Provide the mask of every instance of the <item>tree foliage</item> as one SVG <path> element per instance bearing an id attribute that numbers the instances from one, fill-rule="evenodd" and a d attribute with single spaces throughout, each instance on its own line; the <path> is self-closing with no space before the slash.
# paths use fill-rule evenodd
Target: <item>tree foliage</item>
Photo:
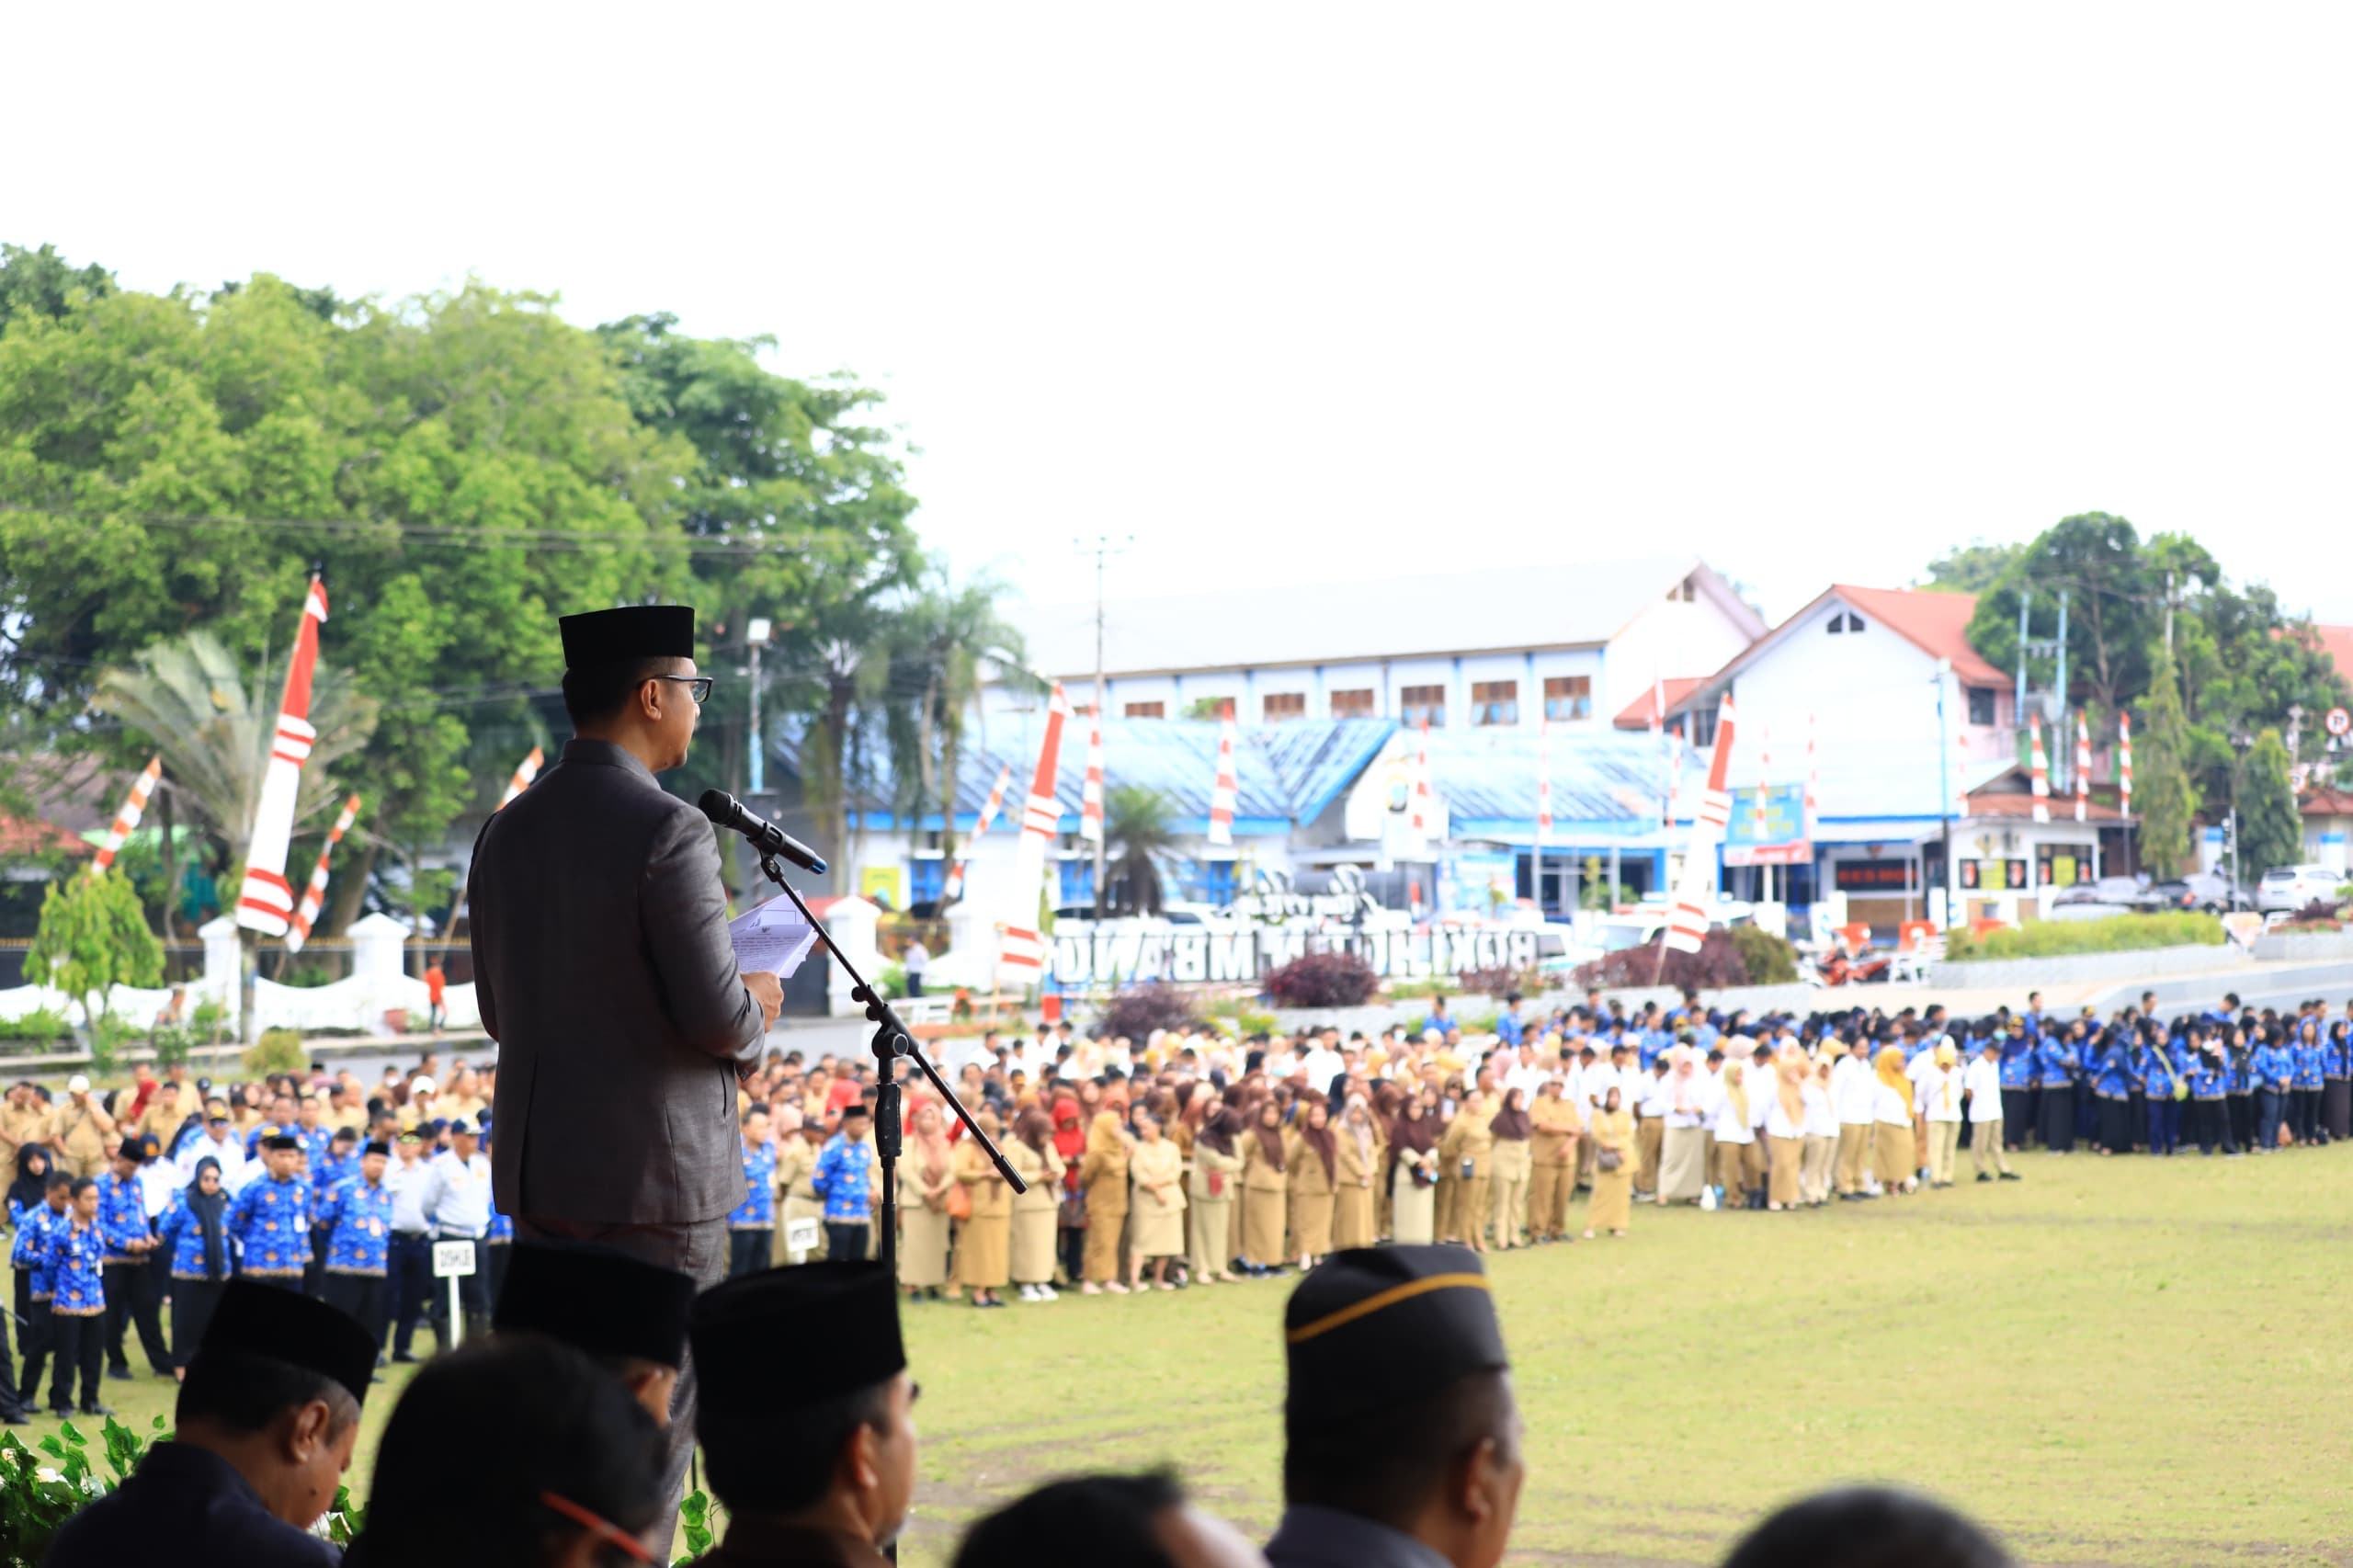
<path id="1" fill-rule="evenodd" d="M 2296 864 L 2303 859 L 2302 821 L 2296 803 L 2288 753 L 2278 730 L 2264 729 L 2247 753 L 2240 767 L 2236 801 L 2241 865 L 2251 880 L 2271 868 Z"/>
<path id="2" fill-rule="evenodd" d="M 47 243 L 36 249 L 0 244 L 0 331 L 4 331 L 11 319 L 23 313 L 54 319 L 64 314 L 79 301 L 112 293 L 116 285 L 111 274 L 95 264 L 74 268 Z"/>
<path id="3" fill-rule="evenodd" d="M 2026 546 L 2016 544 L 1994 544 L 1973 540 L 1969 545 L 1954 548 L 1930 564 L 1921 586 L 1940 591 L 1983 594 L 1994 589 L 2024 552 Z"/>
<path id="4" fill-rule="evenodd" d="M 2137 843 L 2144 868 L 2160 876 L 2172 876 L 2192 869 L 2190 830 L 2201 799 L 2189 772 L 2186 751 L 2190 743 L 2171 657 L 2160 643 L 2154 654 L 2155 677 L 2142 706 L 2143 720 L 2135 733 L 2135 806 L 2142 817 Z"/>
<path id="5" fill-rule="evenodd" d="M 1098 890 L 1098 909 L 1120 915 L 1157 914 L 1164 897 L 1157 862 L 1174 853 L 1177 844 L 1169 801 L 1161 792 L 1145 786 L 1111 785 L 1105 794 L 1106 889 Z"/>
<path id="6" fill-rule="evenodd" d="M 51 883 L 44 897 L 38 929 L 26 960 L 28 974 L 47 977 L 49 984 L 81 1001 L 95 1033 L 107 1015 L 107 995 L 113 986 L 152 987 L 161 983 L 164 953 L 128 877 L 111 869 L 103 873 L 74 873 Z"/>

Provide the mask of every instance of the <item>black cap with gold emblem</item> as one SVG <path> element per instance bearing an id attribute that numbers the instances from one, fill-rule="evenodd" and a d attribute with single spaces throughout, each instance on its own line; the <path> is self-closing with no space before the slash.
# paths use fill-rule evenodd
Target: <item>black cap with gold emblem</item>
<path id="1" fill-rule="evenodd" d="M 1458 1245 L 1398 1245 L 1336 1252 L 1306 1277 L 1290 1297 L 1284 1319 L 1288 1355 L 1287 1426 L 1308 1421 L 1318 1426 L 1421 1400 L 1472 1373 L 1506 1369 L 1508 1363 L 1487 1278 L 1476 1255 Z"/>

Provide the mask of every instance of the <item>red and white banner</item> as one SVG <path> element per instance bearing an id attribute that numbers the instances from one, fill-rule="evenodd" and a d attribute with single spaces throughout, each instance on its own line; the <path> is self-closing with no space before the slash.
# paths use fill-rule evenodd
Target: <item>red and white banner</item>
<path id="1" fill-rule="evenodd" d="M 2119 713 L 2119 778 L 2120 809 L 2123 815 L 2129 818 L 2131 809 L 2132 779 L 2132 765 L 2130 713 Z"/>
<path id="2" fill-rule="evenodd" d="M 1535 846 L 1540 851 L 1549 844 L 1552 826 L 1552 791 L 1549 765 L 1549 718 L 1540 717 L 1537 765 L 1537 816 Z"/>
<path id="3" fill-rule="evenodd" d="M 2075 762 L 2075 820 L 2080 823 L 2088 820 L 2089 776 L 2091 768 L 2091 754 L 2086 714 L 2079 709 Z"/>
<path id="4" fill-rule="evenodd" d="M 1755 799 L 1754 821 L 1756 836 L 1761 844 L 1768 835 L 1768 799 L 1770 788 L 1769 726 L 1760 726 L 1759 738 L 1760 742 L 1758 784 Z"/>
<path id="5" fill-rule="evenodd" d="M 1053 684 L 1040 748 L 1024 806 L 1020 836 L 1016 846 L 1007 915 L 1001 928 L 999 971 L 1018 984 L 1035 983 L 1042 975 L 1044 947 L 1037 927 L 1038 913 L 1044 892 L 1048 852 L 1059 833 L 1060 809 L 1055 791 L 1063 731 L 1071 711 L 1063 687 Z"/>
<path id="6" fill-rule="evenodd" d="M 1818 767 L 1815 716 L 1809 711 L 1807 722 L 1807 739 L 1806 749 L 1807 769 L 1803 804 L 1804 835 L 1810 846 L 1815 837 L 1818 822 Z"/>
<path id="7" fill-rule="evenodd" d="M 2034 713 L 2030 718 L 2030 758 L 2032 806 L 2032 820 L 2040 824 L 2051 822 L 2049 807 L 2048 763 L 2040 716 Z"/>
<path id="8" fill-rule="evenodd" d="M 966 873 L 970 861 L 970 846 L 984 835 L 995 824 L 1001 812 L 1004 799 L 1010 782 L 1010 764 L 1001 766 L 1000 772 L 983 805 L 972 832 L 966 841 L 966 853 L 958 858 L 945 882 L 942 903 L 959 901 L 963 896 Z"/>
<path id="9" fill-rule="evenodd" d="M 323 906 L 328 881 L 332 852 L 353 824 L 362 801 L 355 792 L 347 801 L 325 842 L 284 941 L 289 954 L 300 953 Z"/>
<path id="10" fill-rule="evenodd" d="M 1709 908 L 1713 903 L 1717 853 L 1731 818 L 1731 801 L 1726 782 L 1734 737 L 1734 709 L 1729 695 L 1722 700 L 1710 765 L 1708 786 L 1697 813 L 1664 938 L 1666 949 L 1697 954 L 1708 930 Z"/>
<path id="11" fill-rule="evenodd" d="M 1426 714 L 1420 722 L 1419 737 L 1411 786 L 1410 824 L 1413 835 L 1418 839 L 1427 840 L 1435 824 L 1435 812 L 1430 783 L 1427 745 L 1429 726 Z"/>
<path id="12" fill-rule="evenodd" d="M 1099 844 L 1104 841 L 1104 758 L 1099 710 L 1091 711 L 1086 771 L 1083 788 L 1079 836 L 1086 842 Z"/>
<path id="13" fill-rule="evenodd" d="M 327 597 L 322 583 L 314 575 L 309 585 L 245 858 L 244 875 L 233 917 L 238 925 L 271 937 L 283 937 L 290 929 L 296 899 L 285 873 L 303 766 L 317 735 L 308 718 L 318 649 L 318 629 L 327 617 Z"/>
<path id="14" fill-rule="evenodd" d="M 502 809 L 517 798 L 535 779 L 543 764 L 543 749 L 535 745 L 515 772 L 495 810 Z"/>
<path id="15" fill-rule="evenodd" d="M 147 803 L 160 778 L 161 759 L 159 755 L 151 759 L 135 779 L 97 853 L 90 869 L 93 875 L 103 874 L 141 821 Z"/>
<path id="16" fill-rule="evenodd" d="M 1222 707 L 1214 776 L 1207 831 L 1207 843 L 1218 846 L 1233 846 L 1233 824 L 1238 795 L 1238 779 L 1235 758 L 1236 724 L 1231 701 Z"/>

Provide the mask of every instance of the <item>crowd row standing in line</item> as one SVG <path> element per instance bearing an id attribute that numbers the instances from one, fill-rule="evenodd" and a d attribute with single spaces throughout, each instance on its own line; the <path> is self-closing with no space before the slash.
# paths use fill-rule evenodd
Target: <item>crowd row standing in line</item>
<path id="1" fill-rule="evenodd" d="M 1375 1242 L 1460 1242 L 1477 1251 L 1627 1233 L 1636 1201 L 1788 1211 L 1952 1186 L 1966 1151 L 1975 1181 L 2018 1180 L 2006 1152 L 2031 1146 L 2172 1155 L 2188 1137 L 2210 1153 L 2313 1147 L 2348 1135 L 2353 1100 L 2353 1028 L 2317 1000 L 2287 1016 L 2243 1009 L 2234 994 L 2200 1017 L 2160 1020 L 2150 997 L 2105 1019 L 2046 1013 L 2037 993 L 2023 1010 L 1955 1020 L 1941 1007 L 1785 1017 L 1588 1004 L 1527 1019 L 1513 1000 L 1495 1038 L 1469 1045 L 1438 1010 L 1419 1028 L 1344 1039 L 1336 1028 L 1237 1042 L 1188 1034 L 1090 1040 L 1065 1024 L 1033 1042 L 987 1037 L 959 1074 L 959 1095 L 1026 1182 L 1017 1196 L 908 1068 L 908 1131 L 901 1165 L 900 1282 L 913 1298 L 967 1293 L 976 1306 L 1054 1299 L 1059 1286 L 1108 1294 L 1259 1277 Z M 871 1068 L 790 1058 L 767 1063 L 742 1089 L 747 1199 L 733 1217 L 736 1272 L 816 1254 L 789 1238 L 822 1230 L 826 1256 L 863 1257 L 875 1252 Z M 1570 1219 L 1576 1193 L 1589 1194 L 1581 1226 Z"/>
<path id="2" fill-rule="evenodd" d="M 443 1095 L 429 1072 L 392 1075 L 372 1094 L 349 1075 L 304 1082 L 290 1075 L 220 1093 L 177 1066 L 161 1080 L 142 1072 L 132 1087 L 100 1096 L 79 1075 L 55 1098 L 29 1082 L 11 1086 L 0 1122 L 16 1170 L 7 1196 L 15 1309 L 23 1340 L 20 1378 L 0 1323 L 0 1423 L 23 1424 L 39 1406 L 45 1372 L 52 1412 L 105 1415 L 100 1377 L 131 1378 L 127 1341 L 133 1328 L 154 1375 L 179 1378 L 231 1279 L 238 1277 L 327 1300 L 367 1327 L 393 1360 L 411 1361 L 415 1327 L 429 1318 L 441 1338 L 453 1338 L 430 1272 L 435 1242 L 462 1242 L 475 1248 L 476 1271 L 460 1283 L 460 1312 L 480 1326 L 504 1272 L 514 1226 L 494 1208 L 486 1142 L 495 1073 L 458 1064 Z"/>

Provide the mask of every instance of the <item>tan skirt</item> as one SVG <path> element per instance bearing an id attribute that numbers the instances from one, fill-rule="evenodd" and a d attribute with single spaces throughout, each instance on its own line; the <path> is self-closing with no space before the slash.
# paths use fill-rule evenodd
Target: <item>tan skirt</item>
<path id="1" fill-rule="evenodd" d="M 1604 1171 L 1596 1165 L 1588 1206 L 1587 1228 L 1595 1230 L 1622 1231 L 1629 1228 L 1633 1178 L 1632 1161 L 1622 1161 L 1616 1171 Z"/>
<path id="2" fill-rule="evenodd" d="M 1342 1189 L 1336 1196 L 1331 1242 L 1335 1249 L 1359 1248 L 1373 1245 L 1376 1240 L 1373 1192 L 1370 1187 L 1349 1187 Z"/>
<path id="3" fill-rule="evenodd" d="M 1722 1189 L 1725 1200 L 1736 1206 L 1741 1196 L 1746 1189 L 1744 1168 L 1745 1158 L 1755 1145 L 1718 1142 L 1714 1150 L 1713 1184 Z"/>
<path id="4" fill-rule="evenodd" d="M 1321 1193 L 1291 1193 L 1290 1205 L 1290 1244 L 1294 1253 L 1320 1256 L 1331 1252 L 1336 1195 L 1329 1191 Z"/>
<path id="5" fill-rule="evenodd" d="M 1051 1206 L 1015 1212 L 1012 1221 L 1010 1249 L 1010 1281 L 1018 1284 L 1051 1284 L 1053 1279 L 1057 1262 L 1056 1250 L 1058 1230 L 1056 1207 Z"/>
<path id="6" fill-rule="evenodd" d="M 1187 1211 L 1190 1229 L 1190 1260 L 1194 1274 L 1200 1278 L 1227 1272 L 1233 1255 L 1228 1245 L 1233 1199 L 1223 1197 L 1215 1199 L 1193 1199 Z"/>
<path id="7" fill-rule="evenodd" d="M 935 1210 L 918 1202 L 900 1210 L 900 1233 L 897 1263 L 900 1284 L 925 1288 L 947 1283 L 950 1223 L 944 1210 Z"/>
<path id="8" fill-rule="evenodd" d="M 960 1284 L 977 1289 L 993 1289 L 1008 1283 L 1010 1215 L 1002 1213 L 989 1217 L 975 1217 L 963 1222 L 959 1231 L 957 1258 L 957 1279 Z"/>
<path id="9" fill-rule="evenodd" d="M 1263 1266 L 1278 1265 L 1285 1261 L 1284 1238 L 1288 1194 L 1282 1191 L 1245 1187 L 1241 1207 L 1243 1237 L 1241 1255 L 1245 1261 Z"/>
<path id="10" fill-rule="evenodd" d="M 1916 1169 L 1912 1161 L 1915 1151 L 1914 1130 L 1910 1125 L 1900 1126 L 1881 1122 L 1874 1125 L 1874 1171 L 1882 1187 L 1893 1187 L 1911 1177 Z"/>
<path id="11" fill-rule="evenodd" d="M 1436 1189 L 1432 1187 L 1415 1185 L 1407 1167 L 1400 1163 L 1392 1189 L 1392 1225 L 1393 1239 L 1401 1244 L 1427 1244 L 1435 1240 L 1435 1206 Z"/>
<path id="12" fill-rule="evenodd" d="M 1768 1186 L 1768 1202 L 1788 1207 L 1801 1202 L 1801 1169 L 1805 1152 L 1805 1140 L 1773 1136 L 1769 1138 L 1770 1165 Z"/>

